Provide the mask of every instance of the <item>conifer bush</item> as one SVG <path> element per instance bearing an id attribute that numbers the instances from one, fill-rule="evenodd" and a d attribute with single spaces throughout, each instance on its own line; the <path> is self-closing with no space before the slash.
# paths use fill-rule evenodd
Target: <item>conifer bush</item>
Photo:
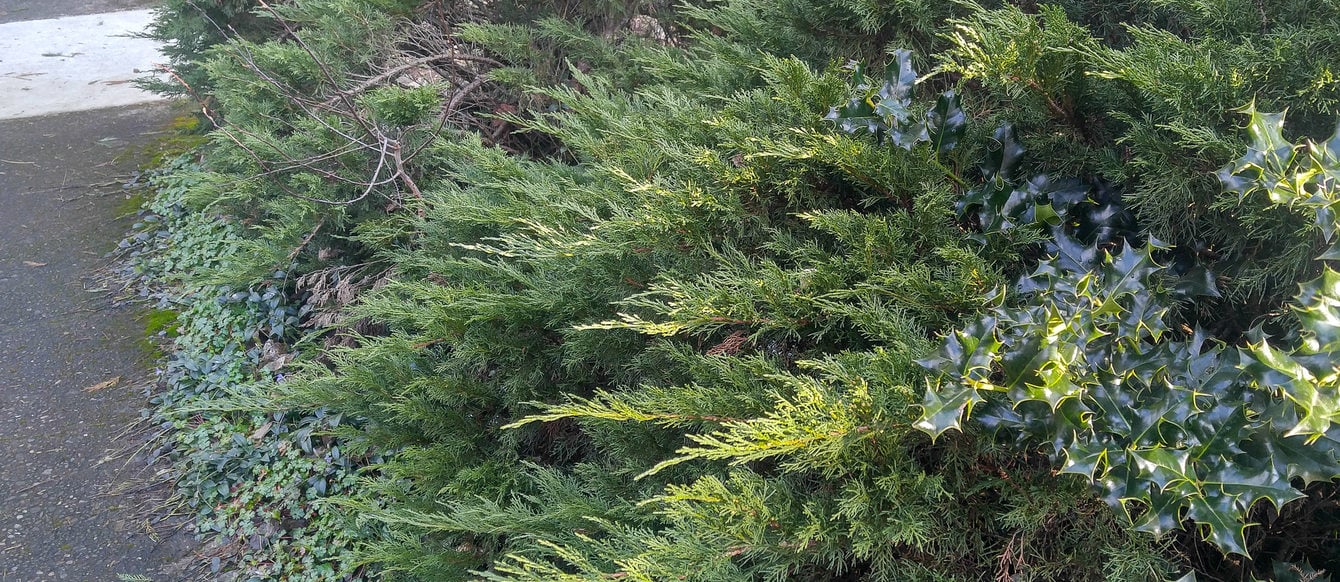
<path id="1" fill-rule="evenodd" d="M 196 94 L 218 125 L 185 205 L 229 217 L 244 236 L 224 278 L 239 289 L 276 282 L 302 310 L 307 337 L 269 328 L 303 353 L 283 382 L 252 383 L 244 403 L 268 414 L 315 409 L 345 419 L 329 430 L 345 456 L 365 465 L 360 483 L 332 497 L 359 536 L 359 561 L 388 580 L 643 580 L 1162 580 L 1196 572 L 1214 579 L 1287 578 L 1340 567 L 1337 494 L 1334 235 L 1337 97 L 1334 7 L 1313 2 L 997 3 L 729 0 L 721 2 L 390 3 L 367 0 L 298 0 L 246 13 L 278 36 L 231 39 L 189 63 L 205 76 Z"/>

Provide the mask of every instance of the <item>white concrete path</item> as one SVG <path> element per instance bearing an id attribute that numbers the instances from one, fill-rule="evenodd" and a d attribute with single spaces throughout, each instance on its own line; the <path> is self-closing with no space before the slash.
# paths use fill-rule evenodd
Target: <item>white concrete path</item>
<path id="1" fill-rule="evenodd" d="M 159 96 L 136 88 L 131 80 L 156 72 L 155 65 L 166 60 L 159 52 L 157 41 L 128 36 L 144 30 L 152 20 L 152 9 L 129 11 L 0 24 L 0 120 L 129 105 L 159 100 Z"/>

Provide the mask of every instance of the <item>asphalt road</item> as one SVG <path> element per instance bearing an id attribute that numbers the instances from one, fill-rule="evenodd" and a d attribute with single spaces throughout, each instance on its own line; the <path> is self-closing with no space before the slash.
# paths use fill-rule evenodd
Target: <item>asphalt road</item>
<path id="1" fill-rule="evenodd" d="M 151 531 L 133 496 L 107 495 L 135 476 L 113 452 L 133 442 L 116 436 L 137 420 L 145 399 L 137 387 L 146 376 L 146 356 L 136 342 L 145 333 L 133 310 L 115 307 L 92 275 L 109 264 L 105 256 L 128 227 L 126 220 L 114 218 L 126 195 L 121 186 L 136 168 L 136 158 L 125 154 L 153 139 L 172 117 L 167 105 L 156 104 L 4 121 L 0 121 L 0 582 L 79 581 L 116 581 L 118 574 L 146 575 L 156 582 L 182 580 L 179 568 L 190 562 L 190 538 L 170 531 Z M 90 392 L 91 387 L 119 377 L 117 384 Z"/>

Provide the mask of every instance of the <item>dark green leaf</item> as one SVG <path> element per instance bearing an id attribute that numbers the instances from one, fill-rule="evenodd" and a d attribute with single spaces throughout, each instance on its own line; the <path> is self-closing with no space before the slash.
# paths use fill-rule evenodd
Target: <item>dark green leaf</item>
<path id="1" fill-rule="evenodd" d="M 1235 553 L 1246 556 L 1247 551 L 1244 533 L 1245 526 L 1242 522 L 1240 512 L 1236 506 L 1236 498 L 1228 495 L 1221 495 L 1210 497 L 1195 496 L 1189 500 L 1187 517 L 1206 527 L 1209 533 L 1207 538 L 1228 553 Z"/>
<path id="2" fill-rule="evenodd" d="M 982 167 L 984 174 L 989 177 L 998 177 L 1007 180 L 1013 179 L 1016 169 L 1026 150 L 1017 140 L 1013 125 L 1007 123 L 1000 126 L 994 133 L 992 143 Z"/>
<path id="3" fill-rule="evenodd" d="M 936 151 L 942 153 L 952 150 L 961 138 L 966 127 L 967 117 L 961 106 L 961 98 L 956 92 L 950 89 L 938 97 L 935 106 L 927 115 L 927 127 L 929 134 L 929 138 Z"/>

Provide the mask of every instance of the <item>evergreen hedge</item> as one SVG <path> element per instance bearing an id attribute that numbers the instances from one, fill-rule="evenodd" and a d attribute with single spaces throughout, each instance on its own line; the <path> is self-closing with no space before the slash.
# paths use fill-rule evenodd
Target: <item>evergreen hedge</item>
<path id="1" fill-rule="evenodd" d="M 1340 61 L 1340 6 L 1316 2 L 943 3 L 920 0 L 729 0 L 714 2 L 394 3 L 353 0 L 298 0 L 245 13 L 278 37 L 233 40 L 183 58 L 207 77 L 194 89 L 218 128 L 203 155 L 207 171 L 181 202 L 229 218 L 249 234 L 221 277 L 236 287 L 271 285 L 277 268 L 309 331 L 268 329 L 261 339 L 287 339 L 305 354 L 294 373 L 245 402 L 263 411 L 318 410 L 346 419 L 333 429 L 344 455 L 367 464 L 358 487 L 328 499 L 358 523 L 359 559 L 388 580 L 715 580 L 1166 579 L 1197 572 L 1212 579 L 1301 578 L 1340 566 L 1336 408 L 1334 233 L 1340 142 L 1327 140 L 1340 113 L 1331 65 Z"/>

